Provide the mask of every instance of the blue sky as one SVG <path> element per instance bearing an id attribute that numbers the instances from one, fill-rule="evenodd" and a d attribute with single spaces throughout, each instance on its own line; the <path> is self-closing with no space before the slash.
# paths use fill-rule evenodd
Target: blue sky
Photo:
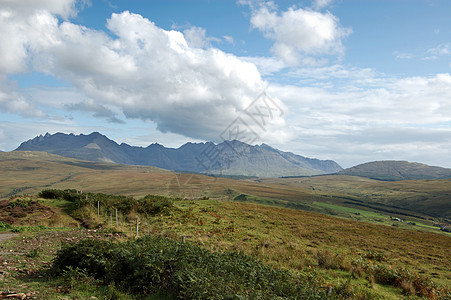
<path id="1" fill-rule="evenodd" d="M 143 147 L 155 142 L 171 147 L 177 147 L 188 141 L 221 141 L 225 130 L 237 120 L 246 120 L 246 130 L 255 133 L 254 144 L 266 143 L 282 150 L 320 159 L 333 159 L 344 167 L 375 160 L 406 160 L 451 167 L 451 12 L 451 2 L 444 0 L 329 0 L 297 1 L 224 0 L 154 1 L 0 0 L 0 151 L 14 150 L 21 142 L 40 134 L 61 132 L 78 134 L 98 131 L 117 141 Z M 264 90 L 278 112 L 267 116 L 264 126 L 249 118 L 262 102 L 254 101 Z"/>

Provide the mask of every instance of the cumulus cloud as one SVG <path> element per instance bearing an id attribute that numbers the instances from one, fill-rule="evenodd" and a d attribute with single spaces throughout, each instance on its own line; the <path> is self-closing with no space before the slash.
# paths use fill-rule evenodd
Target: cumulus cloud
<path id="1" fill-rule="evenodd" d="M 16 14 L 26 16 L 33 14 L 39 11 L 46 11 L 48 12 L 66 19 L 73 17 L 77 14 L 77 10 L 75 6 L 77 0 L 57 0 L 59 1 L 51 0 L 19 0 L 21 1 L 13 0 L 0 0 L 0 2 L 3 13 L 7 12 L 8 13 Z"/>
<path id="2" fill-rule="evenodd" d="M 344 88 L 313 86 L 303 87 L 293 86 L 271 85 L 269 91 L 279 97 L 290 109 L 290 114 L 286 117 L 295 138 L 289 143 L 292 151 L 297 144 L 308 155 L 323 158 L 332 158 L 348 166 L 364 161 L 382 159 L 401 159 L 451 167 L 449 163 L 442 160 L 450 154 L 451 138 L 451 102 L 451 75 L 446 73 L 427 77 L 393 78 L 381 77 L 376 73 L 365 70 L 358 73 L 370 83 L 363 88 L 351 76 L 349 85 Z M 325 79 L 340 75 L 344 78 L 354 72 L 346 72 L 338 67 L 334 75 L 324 69 Z M 353 88 L 352 83 L 357 84 Z"/>
<path id="3" fill-rule="evenodd" d="M 268 38 L 274 40 L 274 44 L 271 49 L 274 54 L 282 59 L 289 65 L 294 66 L 299 64 L 302 59 L 307 59 L 307 62 L 311 61 L 311 57 L 326 55 L 339 55 L 343 54 L 344 48 L 342 40 L 350 34 L 350 29 L 343 28 L 339 23 L 339 19 L 335 16 L 328 12 L 322 13 L 306 9 L 291 7 L 286 11 L 279 13 L 274 3 L 270 2 L 265 2 L 257 6 L 251 5 L 252 12 L 251 21 L 252 27 L 258 29 Z"/>
<path id="4" fill-rule="evenodd" d="M 380 79 L 378 86 L 373 87 L 369 86 L 364 89 L 353 89 L 349 87 L 343 90 L 330 89 L 320 87 L 270 86 L 270 92 L 276 94 L 286 105 L 293 107 L 295 103 L 300 111 L 292 111 L 304 116 L 300 120 L 313 127 L 311 122 L 322 122 L 328 124 L 327 128 L 349 128 L 397 126 L 409 127 L 413 124 L 424 126 L 428 126 L 451 121 L 451 105 L 448 100 L 451 96 L 451 74 L 439 74 L 431 77 L 414 77 L 398 79 Z"/>
<path id="5" fill-rule="evenodd" d="M 60 22 L 54 14 L 66 12 L 62 8 L 57 12 L 39 10 L 33 11 L 26 17 L 17 18 L 14 14 L 1 18 L 0 25 L 7 25 L 8 29 L 19 28 L 21 34 L 7 33 L 3 27 L 5 42 L 1 43 L 4 51 L 16 57 L 16 61 L 8 66 L 8 59 L 3 59 L 0 63 L 7 66 L 5 73 L 16 73 L 31 69 L 53 75 L 72 84 L 86 97 L 95 101 L 95 105 L 75 105 L 74 108 L 92 111 L 96 117 L 105 117 L 106 112 L 111 121 L 118 121 L 117 117 L 109 116 L 114 110 L 99 112 L 102 107 L 115 107 L 128 118 L 154 121 L 161 131 L 178 133 L 192 138 L 217 139 L 219 134 L 243 111 L 264 88 L 265 84 L 254 64 L 211 47 L 205 48 L 205 29 L 193 27 L 184 33 L 174 30 L 164 30 L 140 15 L 126 11 L 119 14 L 113 14 L 107 21 L 107 27 L 111 36 L 104 32 L 90 29 L 67 21 Z M 16 50 L 10 49 L 12 44 Z"/>
<path id="6" fill-rule="evenodd" d="M 93 117 L 100 118 L 107 120 L 107 122 L 112 123 L 125 124 L 124 121 L 116 117 L 116 113 L 112 110 L 102 105 L 95 103 L 91 99 L 91 101 L 82 102 L 70 104 L 66 105 L 66 108 L 70 111 L 74 111 L 89 112 L 93 113 Z"/>
<path id="7" fill-rule="evenodd" d="M 313 3 L 313 8 L 317 9 L 318 10 L 319 10 L 328 6 L 332 3 L 333 0 L 314 0 Z"/>
<path id="8" fill-rule="evenodd" d="M 38 109 L 34 103 L 27 97 L 20 93 L 17 84 L 13 81 L 8 79 L 7 75 L 20 73 L 29 71 L 29 63 L 32 58 L 30 55 L 32 51 L 38 53 L 56 41 L 56 30 L 58 21 L 56 16 L 65 17 L 73 16 L 76 12 L 75 7 L 75 1 L 70 0 L 56 1 L 45 0 L 41 1 L 25 1 L 0 0 L 0 35 L 3 39 L 0 43 L 0 108 L 4 111 L 18 114 L 22 116 L 43 118 L 47 116 L 42 110 Z"/>
<path id="9" fill-rule="evenodd" d="M 279 12 L 274 4 L 262 2 L 252 4 L 251 24 L 274 41 L 274 57 L 237 57 L 212 47 L 204 29 L 195 26 L 183 32 L 163 29 L 144 17 L 126 11 L 112 16 L 107 21 L 108 32 L 98 31 L 63 20 L 77 13 L 73 1 L 0 1 L 0 111 L 27 117 L 44 118 L 39 122 L 25 124 L 1 122 L 0 147 L 17 134 L 14 141 L 23 142 L 23 131 L 28 133 L 30 138 L 45 131 L 54 132 L 61 130 L 69 132 L 74 125 L 73 120 L 55 117 L 55 110 L 80 112 L 115 123 L 110 125 L 118 128 L 125 116 L 129 125 L 135 119 L 148 121 L 149 131 L 160 139 L 176 140 L 181 143 L 185 136 L 195 140 L 220 140 L 223 132 L 245 115 L 245 110 L 268 84 L 260 77 L 276 74 L 278 81 L 294 83 L 298 85 L 269 85 L 268 91 L 277 105 L 268 127 L 251 125 L 260 139 L 282 149 L 319 158 L 334 159 L 346 166 L 372 159 L 407 159 L 440 165 L 440 158 L 451 156 L 450 126 L 451 122 L 451 75 L 447 73 L 426 77 L 392 78 L 369 69 L 362 69 L 349 66 L 324 64 L 329 55 L 340 55 L 343 51 L 342 40 L 350 31 L 341 27 L 337 18 L 331 14 L 293 7 L 284 12 Z M 36 87 L 22 90 L 7 76 L 30 71 L 43 72 L 71 84 L 65 88 L 50 88 Z M 450 47 L 446 44 L 429 50 L 429 55 L 447 55 Z M 100 130 L 81 126 L 78 133 Z M 148 132 L 141 132 L 130 141 L 138 141 L 140 136 L 148 136 Z M 265 106 L 260 105 L 253 113 L 262 113 Z M 280 71 L 295 64 L 301 64 L 301 67 Z M 160 131 L 172 134 L 155 134 L 155 125 Z M 111 131 L 111 137 L 115 138 L 115 131 Z"/>
<path id="10" fill-rule="evenodd" d="M 24 117 L 32 117 L 43 118 L 47 115 L 41 110 L 37 108 L 34 104 L 29 101 L 22 95 L 17 91 L 17 87 L 15 82 L 9 80 L 0 74 L 0 110 L 20 115 Z"/>

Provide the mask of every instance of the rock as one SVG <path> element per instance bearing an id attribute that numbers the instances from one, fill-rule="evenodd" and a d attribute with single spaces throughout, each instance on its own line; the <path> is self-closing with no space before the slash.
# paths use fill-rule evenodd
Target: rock
<path id="1" fill-rule="evenodd" d="M 8 294 L 7 293 L 6 298 L 13 298 L 22 299 L 26 299 L 27 296 L 23 293 L 15 293 L 13 294 Z"/>

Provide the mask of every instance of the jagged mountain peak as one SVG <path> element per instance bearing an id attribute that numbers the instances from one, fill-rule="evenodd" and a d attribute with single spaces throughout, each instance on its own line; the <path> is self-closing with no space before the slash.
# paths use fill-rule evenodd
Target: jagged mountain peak
<path id="1" fill-rule="evenodd" d="M 154 166 L 170 170 L 229 175 L 239 175 L 265 177 L 300 176 L 333 173 L 343 170 L 338 164 L 332 161 L 325 161 L 309 158 L 278 150 L 266 144 L 258 145 L 250 145 L 238 140 L 226 141 L 216 144 L 212 142 L 198 143 L 189 142 L 177 148 L 169 148 L 157 143 L 153 143 L 146 147 L 137 147 L 122 143 L 120 145 L 98 132 L 94 132 L 87 135 L 82 134 L 78 135 L 59 133 L 42 135 L 21 144 L 16 151 L 39 151 L 86 160 L 138 165 Z"/>

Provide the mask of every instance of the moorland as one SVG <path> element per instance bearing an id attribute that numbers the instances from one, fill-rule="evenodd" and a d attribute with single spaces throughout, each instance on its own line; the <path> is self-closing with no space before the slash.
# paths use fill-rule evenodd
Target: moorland
<path id="1" fill-rule="evenodd" d="M 152 167 L 133 166 L 83 161 L 39 152 L 10 152 L 0 154 L 0 189 L 2 226 L 4 230 L 15 231 L 18 235 L 2 244 L 1 291 L 24 293 L 25 297 L 85 299 L 90 297 L 127 299 L 137 295 L 160 298 L 182 297 L 218 298 L 229 296 L 233 299 L 284 296 L 288 298 L 323 298 L 384 299 L 415 298 L 445 299 L 450 296 L 451 271 L 451 236 L 438 227 L 450 221 L 451 179 L 383 181 L 349 175 L 332 175 L 290 178 L 250 178 L 236 179 L 172 172 Z M 147 280 L 131 288 L 126 279 L 113 276 L 110 270 L 138 270 L 137 261 L 152 266 L 155 273 L 141 269 L 134 274 Z M 139 253 L 166 253 L 163 249 L 172 249 L 158 259 L 164 262 L 164 269 L 148 256 L 140 259 Z M 96 261 L 110 263 L 98 265 L 99 269 L 91 270 L 82 266 L 92 265 L 90 248 L 98 254 Z M 81 248 L 77 262 L 65 260 Z M 85 247 L 83 236 L 100 242 Z M 120 260 L 127 254 L 132 259 Z"/>

